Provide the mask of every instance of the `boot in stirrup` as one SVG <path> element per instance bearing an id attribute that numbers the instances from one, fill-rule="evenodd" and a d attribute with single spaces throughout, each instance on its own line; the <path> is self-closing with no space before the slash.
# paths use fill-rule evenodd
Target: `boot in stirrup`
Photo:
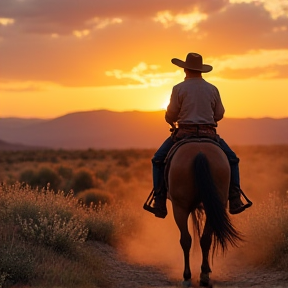
<path id="1" fill-rule="evenodd" d="M 230 186 L 229 193 L 229 213 L 232 214 L 238 214 L 242 212 L 247 208 L 249 208 L 252 204 L 252 203 L 244 194 L 242 190 L 238 187 L 233 185 L 234 186 Z M 241 194 L 244 196 L 247 201 L 246 205 L 242 202 L 241 198 Z"/>
<path id="2" fill-rule="evenodd" d="M 154 213 L 156 217 L 161 218 L 165 218 L 167 214 L 166 200 L 167 196 L 166 197 L 167 191 L 166 193 L 162 193 L 165 191 L 161 191 L 161 192 L 154 195 L 154 202 L 153 207 L 155 212 Z"/>
<path id="3" fill-rule="evenodd" d="M 161 191 L 165 189 L 161 189 L 161 190 L 157 192 L 153 190 L 152 190 L 145 203 L 144 204 L 143 208 L 148 211 L 154 214 L 156 217 L 161 218 L 165 218 L 167 214 L 166 201 L 166 196 L 167 192 L 163 191 Z"/>

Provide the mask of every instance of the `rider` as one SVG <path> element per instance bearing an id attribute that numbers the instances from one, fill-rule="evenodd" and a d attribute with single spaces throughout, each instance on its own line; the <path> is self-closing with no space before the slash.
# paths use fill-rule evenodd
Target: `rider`
<path id="1" fill-rule="evenodd" d="M 196 134 L 200 137 L 210 135 L 217 136 L 218 143 L 227 156 L 231 167 L 231 177 L 229 193 L 229 211 L 232 215 L 240 213 L 252 205 L 251 201 L 247 199 L 240 187 L 239 170 L 239 159 L 223 139 L 219 137 L 216 133 L 217 122 L 222 119 L 225 111 L 217 88 L 202 78 L 202 73 L 210 72 L 214 67 L 206 64 L 202 64 L 202 56 L 196 53 L 189 53 L 186 58 L 185 62 L 174 57 L 170 62 L 184 69 L 186 76 L 184 81 L 173 87 L 169 105 L 168 105 L 165 117 L 166 122 L 170 124 L 175 132 L 172 133 L 173 137 L 168 137 L 154 155 L 152 159 L 153 169 L 153 197 L 154 202 L 152 207 L 148 207 L 144 204 L 144 209 L 154 213 L 156 217 L 165 218 L 167 214 L 166 203 L 167 191 L 164 180 L 165 159 L 170 149 L 175 143 L 176 140 L 189 136 L 190 131 L 192 136 L 195 136 L 194 131 L 201 132 L 201 134 Z M 241 199 L 241 193 L 249 203 L 244 204 Z M 175 131 L 176 125 L 179 126 Z"/>

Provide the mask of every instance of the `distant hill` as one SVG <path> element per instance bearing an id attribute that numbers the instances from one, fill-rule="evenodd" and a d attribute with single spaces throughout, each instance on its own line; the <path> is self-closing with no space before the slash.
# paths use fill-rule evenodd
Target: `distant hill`
<path id="1" fill-rule="evenodd" d="M 29 150 L 42 149 L 38 147 L 24 145 L 20 144 L 10 143 L 0 140 L 0 151 L 14 151 Z"/>
<path id="2" fill-rule="evenodd" d="M 9 117 L 5 118 L 0 118 L 0 134 L 2 130 L 3 129 L 7 129 L 20 128 L 31 125 L 32 124 L 38 123 L 42 123 L 47 121 L 49 121 L 45 119 L 33 118 L 18 118 Z"/>
<path id="3" fill-rule="evenodd" d="M 156 148 L 169 136 L 169 126 L 164 119 L 165 111 L 149 112 L 141 112 L 137 111 L 125 112 L 115 112 L 104 110 L 98 110 L 96 111 L 79 112 L 69 114 L 49 120 L 35 119 L 4 118 L 0 119 L 0 139 L 12 143 L 20 143 L 24 145 L 49 147 L 57 149 L 61 148 L 66 149 L 85 149 L 89 148 L 102 149 Z M 253 119 L 249 118 L 245 119 L 239 119 L 225 118 L 219 122 L 218 132 L 226 141 L 229 145 L 259 145 L 288 144 L 288 118 L 276 119 L 269 118 Z"/>

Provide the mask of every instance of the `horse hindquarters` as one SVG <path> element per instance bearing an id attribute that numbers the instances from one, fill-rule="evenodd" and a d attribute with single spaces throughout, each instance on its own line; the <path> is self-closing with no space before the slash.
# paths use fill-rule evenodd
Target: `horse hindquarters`
<path id="1" fill-rule="evenodd" d="M 213 252 L 220 245 L 223 252 L 227 249 L 228 242 L 233 246 L 237 246 L 237 241 L 241 239 L 238 233 L 233 226 L 230 220 L 225 207 L 223 204 L 219 195 L 223 191 L 217 191 L 217 188 L 213 180 L 212 172 L 217 176 L 217 171 L 212 171 L 211 170 L 207 158 L 204 154 L 200 152 L 195 158 L 194 163 L 195 180 L 200 196 L 201 201 L 203 204 L 206 216 L 206 224 L 210 227 L 212 235 L 213 241 L 214 239 Z"/>

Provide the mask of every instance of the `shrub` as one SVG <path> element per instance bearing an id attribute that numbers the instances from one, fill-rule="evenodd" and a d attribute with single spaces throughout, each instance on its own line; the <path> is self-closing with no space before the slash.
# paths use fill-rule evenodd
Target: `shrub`
<path id="1" fill-rule="evenodd" d="M 111 205 L 103 204 L 94 205 L 87 208 L 87 212 L 85 216 L 85 222 L 89 230 L 88 239 L 100 241 L 106 243 L 110 245 L 117 245 L 122 238 L 129 237 L 136 232 L 136 223 L 139 216 L 135 214 L 139 213 L 122 203 L 118 202 Z"/>
<path id="2" fill-rule="evenodd" d="M 127 189 L 126 185 L 124 181 L 121 177 L 117 176 L 112 176 L 114 177 L 110 177 L 106 184 L 106 189 L 111 193 L 114 195 L 119 196 L 121 197 L 125 195 Z"/>
<path id="3" fill-rule="evenodd" d="M 1 223 L 0 228 L 0 287 L 7 286 L 8 283 L 15 284 L 19 282 L 23 283 L 27 283 L 30 278 L 34 276 L 35 262 L 35 258 L 31 252 L 29 245 L 21 240 L 17 234 L 12 222 L 7 224 Z"/>
<path id="4" fill-rule="evenodd" d="M 56 172 L 51 169 L 47 167 L 42 167 L 38 172 L 36 175 L 34 185 L 40 187 L 40 188 L 47 187 L 45 186 L 49 183 L 51 189 L 55 190 L 56 191 L 59 189 L 60 179 Z"/>
<path id="5" fill-rule="evenodd" d="M 110 174 L 111 174 L 110 169 L 107 169 L 103 170 L 98 170 L 95 175 L 97 175 L 95 176 L 105 182 L 107 182 L 108 178 L 109 180 Z"/>
<path id="6" fill-rule="evenodd" d="M 39 171 L 35 172 L 35 171 L 30 169 L 23 171 L 20 175 L 20 182 L 25 183 L 35 188 L 36 187 L 42 188 L 47 186 L 48 182 L 50 187 L 50 188 L 57 191 L 59 188 L 60 182 L 61 182 L 60 178 L 57 173 L 48 167 L 42 167 Z"/>
<path id="7" fill-rule="evenodd" d="M 19 282 L 23 283 L 27 283 L 29 279 L 33 276 L 35 268 L 35 261 L 29 250 L 25 245 L 19 246 L 21 245 L 13 245 L 13 241 L 12 243 L 8 243 L 0 245 L 0 287 L 2 287 L 6 281 L 12 282 L 13 285 Z"/>
<path id="8" fill-rule="evenodd" d="M 25 238 L 37 243 L 44 244 L 51 247 L 56 251 L 63 252 L 72 251 L 74 247 L 74 243 L 82 243 L 87 239 L 88 230 L 80 219 L 72 217 L 69 219 L 63 218 L 59 215 L 56 214 L 49 217 L 42 215 L 40 211 L 36 220 L 32 219 L 23 219 L 19 216 L 18 220 L 20 225 L 21 233 Z"/>
<path id="9" fill-rule="evenodd" d="M 92 188 L 81 192 L 77 194 L 77 198 L 84 204 L 87 206 L 89 206 L 92 204 L 100 204 L 98 203 L 106 204 L 110 204 L 111 202 L 111 195 L 101 190 L 95 189 Z"/>
<path id="10" fill-rule="evenodd" d="M 94 186 L 93 176 L 90 172 L 90 171 L 82 169 L 76 173 L 74 177 L 73 184 L 72 188 L 75 193 L 76 194 L 81 191 L 95 187 Z"/>
<path id="11" fill-rule="evenodd" d="M 64 178 L 65 179 L 71 179 L 73 176 L 73 169 L 69 167 L 64 166 L 60 165 L 62 166 L 59 166 L 57 170 L 60 176 Z"/>
<path id="12" fill-rule="evenodd" d="M 18 225 L 18 232 L 27 239 L 37 243 L 47 245 L 58 251 L 66 251 L 73 248 L 76 243 L 80 243 L 86 240 L 88 231 L 81 219 L 80 207 L 77 200 L 70 194 L 65 196 L 63 192 L 53 193 L 55 191 L 32 189 L 28 186 L 23 187 L 18 183 L 12 186 L 0 186 L 0 209 L 2 216 L 2 220 L 13 221 L 15 225 Z"/>
<path id="13" fill-rule="evenodd" d="M 28 170 L 24 170 L 20 175 L 19 180 L 22 184 L 23 182 L 28 184 L 32 186 L 36 185 L 35 184 L 35 181 L 36 175 L 35 171 L 31 169 L 26 169 Z"/>

